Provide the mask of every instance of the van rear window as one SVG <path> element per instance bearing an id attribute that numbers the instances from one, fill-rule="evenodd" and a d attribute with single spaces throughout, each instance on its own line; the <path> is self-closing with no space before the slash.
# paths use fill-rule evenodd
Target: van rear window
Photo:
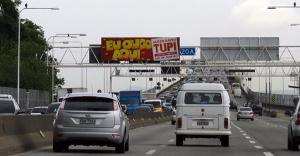
<path id="1" fill-rule="evenodd" d="M 91 111 L 112 111 L 114 108 L 112 99 L 95 97 L 73 97 L 71 98 L 67 98 L 66 100 L 64 109 L 67 110 L 74 110 Z"/>
<path id="2" fill-rule="evenodd" d="M 185 101 L 184 99 L 185 104 L 222 104 L 222 97 L 220 93 L 186 93 L 185 96 Z"/>

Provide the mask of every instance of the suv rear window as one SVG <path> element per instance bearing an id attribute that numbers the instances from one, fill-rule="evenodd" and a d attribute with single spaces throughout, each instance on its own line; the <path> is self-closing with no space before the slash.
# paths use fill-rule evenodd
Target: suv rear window
<path id="1" fill-rule="evenodd" d="M 185 101 L 184 99 L 185 104 L 222 104 L 222 97 L 220 93 L 186 93 L 185 96 Z"/>
<path id="2" fill-rule="evenodd" d="M 13 102 L 9 100 L 1 100 L 0 103 L 0 113 L 15 113 L 15 110 Z"/>
<path id="3" fill-rule="evenodd" d="M 74 110 L 91 111 L 112 111 L 114 110 L 113 99 L 104 98 L 96 97 L 70 97 L 72 98 L 67 98 L 65 104 L 64 109 L 67 110 Z"/>

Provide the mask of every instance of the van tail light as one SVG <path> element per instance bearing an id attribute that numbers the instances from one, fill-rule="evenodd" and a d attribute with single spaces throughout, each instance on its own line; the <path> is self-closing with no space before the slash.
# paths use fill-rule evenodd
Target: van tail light
<path id="1" fill-rule="evenodd" d="M 228 127 L 229 123 L 228 118 L 224 118 L 224 128 L 227 129 L 228 129 Z"/>
<path id="2" fill-rule="evenodd" d="M 297 117 L 297 119 L 295 123 L 296 125 L 300 125 L 300 114 L 298 112 Z"/>
<path id="3" fill-rule="evenodd" d="M 115 101 L 113 102 L 114 106 L 114 111 L 117 111 L 118 109 L 118 103 Z"/>
<path id="4" fill-rule="evenodd" d="M 175 110 L 174 112 L 173 110 L 172 115 L 176 115 Z"/>
<path id="5" fill-rule="evenodd" d="M 250 112 L 250 114 L 253 114 L 253 112 Z"/>
<path id="6" fill-rule="evenodd" d="M 66 100 L 63 100 L 60 106 L 60 110 L 64 110 Z"/>
<path id="7" fill-rule="evenodd" d="M 177 119 L 177 128 L 182 128 L 182 118 L 181 117 Z"/>

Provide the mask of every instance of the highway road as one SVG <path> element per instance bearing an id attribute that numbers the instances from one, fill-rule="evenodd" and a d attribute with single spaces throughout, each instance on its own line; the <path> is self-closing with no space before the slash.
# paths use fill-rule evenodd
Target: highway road
<path id="1" fill-rule="evenodd" d="M 175 141 L 174 126 L 169 122 L 157 125 L 139 128 L 130 131 L 130 150 L 123 155 L 135 156 L 139 155 L 172 156 L 192 156 L 196 155 L 237 156 L 255 156 L 276 156 L 300 156 L 300 151 L 289 151 L 287 148 L 287 126 L 289 118 L 281 115 L 277 118 L 273 118 L 265 116 L 261 116 L 255 115 L 254 121 L 248 120 L 244 120 L 236 121 L 236 112 L 232 110 L 231 113 L 231 127 L 232 135 L 230 138 L 230 147 L 222 147 L 220 141 L 217 139 L 186 139 L 183 146 L 179 147 L 175 146 Z M 116 155 L 113 147 L 105 147 L 93 146 L 89 147 L 81 146 L 71 146 L 69 151 L 61 153 L 52 153 L 52 145 L 38 150 L 25 153 L 17 154 L 20 156 L 35 156 L 69 155 Z M 239 106 L 246 102 L 244 99 L 234 99 Z M 230 95 L 232 100 L 232 95 Z"/>

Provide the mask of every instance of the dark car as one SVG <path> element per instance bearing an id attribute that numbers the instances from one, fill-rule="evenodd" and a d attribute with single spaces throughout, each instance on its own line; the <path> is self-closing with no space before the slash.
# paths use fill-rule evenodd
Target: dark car
<path id="1" fill-rule="evenodd" d="M 34 115 L 45 114 L 46 111 L 48 107 L 42 106 L 38 107 L 34 107 L 31 112 L 31 115 Z"/>
<path id="2" fill-rule="evenodd" d="M 230 104 L 230 109 L 235 109 L 237 113 L 238 110 L 237 105 L 234 103 L 233 102 L 231 99 Z"/>
<path id="3" fill-rule="evenodd" d="M 152 109 L 148 106 L 142 106 L 142 105 L 138 107 L 135 109 L 135 112 L 154 112 L 150 110 Z"/>
<path id="4" fill-rule="evenodd" d="M 29 108 L 25 110 L 25 114 L 31 114 L 31 112 L 33 108 Z"/>
<path id="5" fill-rule="evenodd" d="M 20 109 L 18 105 L 14 99 L 9 99 L 1 98 L 0 101 L 0 115 L 13 114 L 19 114 Z"/>
<path id="6" fill-rule="evenodd" d="M 56 103 L 51 103 L 48 107 L 45 113 L 46 114 L 55 114 L 57 111 L 61 103 L 62 102 L 54 102 Z"/>
<path id="7" fill-rule="evenodd" d="M 140 106 L 146 106 L 150 107 L 151 111 L 154 112 L 154 110 L 155 110 L 153 105 L 151 104 L 143 104 Z"/>

